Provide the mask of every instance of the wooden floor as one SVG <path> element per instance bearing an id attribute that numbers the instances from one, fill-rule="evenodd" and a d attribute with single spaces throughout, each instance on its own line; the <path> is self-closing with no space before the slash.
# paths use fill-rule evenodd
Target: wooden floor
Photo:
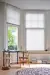
<path id="1" fill-rule="evenodd" d="M 29 68 L 40 67 L 46 67 L 50 68 L 50 64 L 29 64 L 31 65 L 26 64 L 25 65 L 21 65 L 21 68 L 14 68 L 16 67 L 9 69 L 11 70 L 0 70 L 0 75 L 16 75 L 16 73 L 17 71 L 25 68 Z"/>
<path id="2" fill-rule="evenodd" d="M 12 69 L 8 70 L 0 70 L 0 75 L 16 75 L 16 72 L 20 69 L 16 70 L 18 69 Z"/>

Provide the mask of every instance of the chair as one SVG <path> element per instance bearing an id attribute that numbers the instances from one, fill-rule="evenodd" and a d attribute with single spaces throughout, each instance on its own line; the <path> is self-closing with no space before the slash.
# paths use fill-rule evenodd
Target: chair
<path id="1" fill-rule="evenodd" d="M 26 52 L 24 53 L 24 57 L 22 56 L 23 57 L 19 57 L 20 66 L 22 63 L 24 65 L 25 64 L 29 64 L 29 54 L 30 53 Z"/>

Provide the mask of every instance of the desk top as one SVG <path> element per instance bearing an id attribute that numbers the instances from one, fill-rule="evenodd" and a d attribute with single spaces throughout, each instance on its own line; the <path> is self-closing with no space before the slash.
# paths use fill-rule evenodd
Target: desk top
<path id="1" fill-rule="evenodd" d="M 43 50 L 39 51 L 20 51 L 12 50 L 14 51 L 10 50 L 12 51 L 7 50 L 7 51 L 6 50 L 2 52 L 12 52 L 11 53 L 17 52 L 18 54 L 18 52 L 25 53 L 29 52 L 27 53 L 31 54 L 50 54 L 50 51 L 41 51 Z"/>
<path id="2" fill-rule="evenodd" d="M 29 51 L 23 51 L 11 50 L 9 50 L 5 51 L 7 50 L 3 51 L 4 52 L 24 52 L 25 53 Z"/>

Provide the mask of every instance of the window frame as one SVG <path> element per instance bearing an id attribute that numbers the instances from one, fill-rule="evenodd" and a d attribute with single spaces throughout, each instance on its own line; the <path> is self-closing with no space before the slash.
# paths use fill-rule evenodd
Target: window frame
<path id="1" fill-rule="evenodd" d="M 29 12 L 29 11 L 28 12 L 25 12 L 25 17 L 26 17 L 26 14 L 44 14 L 44 27 L 43 28 L 39 28 L 39 27 L 36 28 L 35 26 L 34 28 L 26 28 L 26 18 L 25 18 L 25 49 L 26 49 L 26 51 L 36 51 L 36 50 L 28 50 L 26 49 L 26 31 L 27 29 L 39 29 L 40 30 L 40 29 L 43 29 L 44 30 L 44 51 L 46 49 L 46 38 L 45 35 L 46 35 L 45 30 L 46 28 L 45 28 L 46 26 L 45 26 L 45 15 L 47 14 L 44 11 L 34 11 L 34 12 Z M 38 50 L 37 50 L 38 51 Z M 40 51 L 41 51 L 41 50 Z M 43 51 L 43 50 L 42 50 Z"/>
<path id="2" fill-rule="evenodd" d="M 7 22 L 6 25 L 7 23 L 6 32 L 7 32 L 6 34 L 7 38 L 6 36 L 6 42 L 7 46 L 6 44 L 6 50 L 8 50 L 8 28 L 9 26 L 13 26 L 18 28 L 18 47 L 19 45 L 19 35 L 20 29 L 19 31 L 20 25 L 18 25 L 10 23 Z M 14 51 L 16 51 L 15 49 Z M 18 48 L 17 49 L 18 51 Z M 12 49 L 12 51 L 13 51 L 13 50 Z"/>
<path id="3" fill-rule="evenodd" d="M 11 5 L 12 4 L 6 4 L 5 8 L 6 10 L 5 14 L 6 18 L 5 16 L 6 19 L 5 19 L 4 32 L 4 50 L 6 50 L 7 52 L 8 48 L 8 41 L 7 43 L 8 37 L 8 24 L 11 24 L 15 26 L 18 26 L 18 45 L 19 47 L 18 51 L 20 48 L 20 35 L 21 37 L 20 32 L 20 16 L 21 12 L 20 14 L 20 9 Z M 7 17 L 8 19 L 7 15 L 8 16 L 7 12 L 9 9 L 9 8 L 13 9 L 13 13 L 15 11 L 19 13 L 19 24 L 17 23 L 18 24 L 14 23 L 16 24 L 9 22 L 8 23 Z M 15 15 L 15 17 L 16 17 L 16 16 Z"/>

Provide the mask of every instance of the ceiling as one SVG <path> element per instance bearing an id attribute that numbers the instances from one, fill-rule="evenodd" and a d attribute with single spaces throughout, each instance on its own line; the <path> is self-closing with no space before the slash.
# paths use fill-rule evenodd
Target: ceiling
<path id="1" fill-rule="evenodd" d="M 50 9 L 50 0 L 0 0 L 7 3 L 8 3 L 17 7 L 21 9 Z"/>

